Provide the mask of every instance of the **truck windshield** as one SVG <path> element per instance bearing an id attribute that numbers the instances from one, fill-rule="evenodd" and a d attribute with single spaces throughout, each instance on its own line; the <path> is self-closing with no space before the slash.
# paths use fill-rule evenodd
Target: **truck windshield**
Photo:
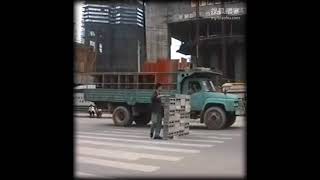
<path id="1" fill-rule="evenodd" d="M 212 82 L 213 81 L 208 80 L 204 80 L 206 81 L 202 81 L 203 85 L 205 91 L 213 92 L 217 91 L 216 90 Z"/>

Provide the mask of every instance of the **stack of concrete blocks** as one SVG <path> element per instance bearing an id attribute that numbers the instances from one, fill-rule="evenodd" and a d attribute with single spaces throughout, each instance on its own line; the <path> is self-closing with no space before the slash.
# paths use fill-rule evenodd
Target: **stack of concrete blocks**
<path id="1" fill-rule="evenodd" d="M 190 95 L 185 95 L 177 94 L 173 97 L 163 97 L 162 99 L 162 103 L 164 107 L 163 131 L 163 135 L 164 139 L 171 139 L 174 137 L 181 136 L 189 134 L 190 114 Z"/>
<path id="2" fill-rule="evenodd" d="M 179 127 L 178 136 L 182 136 L 187 135 L 189 134 L 190 118 L 190 112 L 191 108 L 190 99 L 190 95 L 176 94 L 175 98 L 176 100 L 176 115 L 179 120 Z"/>
<path id="3" fill-rule="evenodd" d="M 167 96 L 166 97 L 162 97 L 162 99 L 161 99 L 164 109 L 163 127 L 163 135 L 164 139 L 172 139 L 175 133 L 175 120 L 176 122 L 175 113 L 175 98 Z"/>

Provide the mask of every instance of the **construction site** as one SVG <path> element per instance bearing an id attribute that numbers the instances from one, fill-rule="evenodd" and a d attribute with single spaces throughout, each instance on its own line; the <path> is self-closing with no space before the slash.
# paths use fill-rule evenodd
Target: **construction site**
<path id="1" fill-rule="evenodd" d="M 113 0 L 109 1 L 104 1 L 84 2 L 83 10 L 82 25 L 84 30 L 82 36 L 82 43 L 75 43 L 75 84 L 82 84 L 83 77 L 80 73 L 97 72 L 172 72 L 183 69 L 200 67 L 209 68 L 214 71 L 222 73 L 219 84 L 220 85 L 226 82 L 245 82 L 246 78 L 245 73 L 246 60 L 245 33 L 246 5 L 244 1 L 229 0 L 229 1 L 208 0 L 202 1 L 173 1 L 169 3 L 158 1 L 146 1 L 132 0 L 118 1 Z M 177 52 L 182 54 L 192 56 L 188 60 L 183 58 L 177 59 L 171 59 L 171 54 L 176 52 L 170 52 L 171 37 L 181 41 L 181 46 Z"/>

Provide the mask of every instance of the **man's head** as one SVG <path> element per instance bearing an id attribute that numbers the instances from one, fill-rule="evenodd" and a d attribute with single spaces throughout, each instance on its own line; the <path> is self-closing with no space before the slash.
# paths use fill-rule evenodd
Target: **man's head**
<path id="1" fill-rule="evenodd" d="M 159 90 L 163 89 L 162 88 L 162 85 L 159 83 L 156 84 L 156 89 Z"/>

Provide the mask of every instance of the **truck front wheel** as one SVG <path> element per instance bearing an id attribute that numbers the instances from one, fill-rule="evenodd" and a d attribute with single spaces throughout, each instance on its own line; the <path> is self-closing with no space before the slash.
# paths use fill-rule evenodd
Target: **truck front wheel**
<path id="1" fill-rule="evenodd" d="M 222 108 L 218 107 L 211 107 L 207 109 L 204 114 L 204 122 L 206 125 L 208 129 L 215 130 L 223 129 L 225 126 L 227 122 L 226 114 Z"/>
<path id="2" fill-rule="evenodd" d="M 229 115 L 227 122 L 225 126 L 225 128 L 229 128 L 230 127 L 234 124 L 236 120 L 236 116 L 234 115 Z"/>
<path id="3" fill-rule="evenodd" d="M 127 107 L 122 106 L 118 106 L 115 110 L 114 108 L 113 115 L 113 120 L 115 125 L 118 126 L 128 126 L 132 124 L 132 117 L 130 112 Z"/>

